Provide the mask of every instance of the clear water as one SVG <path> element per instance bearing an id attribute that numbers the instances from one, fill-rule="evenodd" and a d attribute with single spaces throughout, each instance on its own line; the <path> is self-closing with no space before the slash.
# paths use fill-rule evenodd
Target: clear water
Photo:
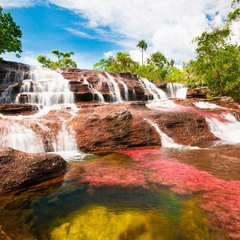
<path id="1" fill-rule="evenodd" d="M 61 239 L 104 240 L 109 239 L 113 240 L 138 239 L 142 240 L 171 239 L 211 239 L 211 232 L 208 228 L 206 215 L 199 205 L 195 194 L 187 195 L 180 195 L 175 193 L 165 186 L 153 181 L 148 182 L 148 187 L 142 185 L 141 175 L 139 172 L 143 171 L 141 164 L 133 160 L 126 155 L 113 153 L 102 156 L 90 156 L 85 161 L 70 164 L 75 170 L 65 176 L 65 181 L 53 184 L 46 188 L 37 188 L 17 194 L 9 201 L 2 210 L 0 216 L 0 221 L 5 234 L 12 239 L 49 239 L 53 240 Z M 99 183 L 96 174 L 102 173 L 107 180 L 107 183 Z M 121 180 L 128 170 L 134 174 L 131 176 L 126 176 L 126 181 Z M 114 169 L 118 169 L 120 175 L 113 181 L 114 173 Z M 144 169 L 146 179 L 152 170 Z M 88 171 L 91 171 L 90 178 L 86 180 L 84 172 L 89 176 Z M 96 169 L 98 166 L 98 171 L 94 172 L 92 168 Z M 135 179 L 132 183 L 131 178 Z"/>

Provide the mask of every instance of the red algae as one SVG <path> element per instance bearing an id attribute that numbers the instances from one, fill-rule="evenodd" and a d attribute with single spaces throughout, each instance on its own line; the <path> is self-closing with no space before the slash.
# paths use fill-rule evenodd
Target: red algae
<path id="1" fill-rule="evenodd" d="M 152 170 L 152 174 L 146 180 L 162 185 L 167 186 L 174 192 L 181 195 L 198 194 L 200 200 L 201 208 L 207 212 L 211 218 L 209 219 L 211 223 L 211 227 L 213 231 L 222 231 L 226 233 L 229 239 L 240 239 L 240 181 L 227 181 L 219 179 L 204 171 L 200 171 L 193 167 L 179 162 L 175 159 L 171 159 L 161 158 L 161 150 L 130 150 L 121 152 L 132 157 L 134 161 L 137 161 L 142 171 L 148 169 Z M 148 157 L 149 153 L 155 155 L 155 161 Z"/>
<path id="2" fill-rule="evenodd" d="M 179 162 L 175 157 L 168 157 L 164 150 L 158 149 L 136 149 L 132 150 L 122 150 L 117 153 L 128 159 L 127 164 L 122 161 L 118 164 L 113 165 L 110 158 L 105 157 L 96 161 L 85 162 L 81 165 L 83 170 L 79 181 L 83 183 L 89 183 L 92 188 L 103 186 L 136 187 L 142 187 L 151 190 L 152 184 L 169 188 L 173 192 L 179 195 L 191 197 L 197 195 L 200 206 L 205 212 L 209 218 L 210 226 L 211 230 L 217 234 L 222 233 L 227 235 L 227 239 L 240 239 L 240 181 L 228 181 L 220 179 L 205 171 L 201 171 L 192 166 Z M 131 158 L 131 163 L 128 162 Z"/>

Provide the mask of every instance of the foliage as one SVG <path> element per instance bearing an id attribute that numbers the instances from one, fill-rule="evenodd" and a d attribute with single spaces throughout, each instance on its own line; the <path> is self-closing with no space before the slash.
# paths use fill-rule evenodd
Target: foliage
<path id="1" fill-rule="evenodd" d="M 76 61 L 75 63 L 71 58 L 72 55 L 74 55 L 74 52 L 68 52 L 64 53 L 57 50 L 52 50 L 51 52 L 56 56 L 58 60 L 57 61 L 53 61 L 49 58 L 48 58 L 44 55 L 39 55 L 37 59 L 42 65 L 43 67 L 50 68 L 60 68 L 77 67 Z"/>
<path id="2" fill-rule="evenodd" d="M 111 57 L 108 59 L 102 59 L 94 65 L 94 70 L 97 70 L 113 72 L 129 72 L 137 75 L 144 78 L 147 78 L 155 82 L 161 82 L 167 79 L 171 68 L 175 68 L 173 60 L 168 61 L 162 53 L 158 52 L 153 53 L 147 60 L 146 63 L 141 65 L 137 62 L 133 61 L 130 57 L 129 53 L 125 52 L 118 52 L 115 58 Z M 176 83 L 178 78 L 176 77 L 174 80 Z M 174 74 L 171 75 L 172 79 L 174 78 Z"/>
<path id="3" fill-rule="evenodd" d="M 230 39 L 231 30 L 227 24 L 222 28 L 214 29 L 210 32 L 204 32 L 194 40 L 197 44 L 196 52 L 197 56 L 196 61 L 191 61 L 188 66 L 191 70 L 194 76 L 197 76 L 202 85 L 207 85 L 214 95 L 222 96 L 224 95 L 228 95 L 232 96 L 236 99 L 240 99 L 239 93 L 240 85 L 240 48 L 235 44 L 231 44 Z"/>
<path id="4" fill-rule="evenodd" d="M 147 43 L 143 40 L 138 42 L 137 47 L 142 48 L 142 63 L 141 65 L 131 59 L 127 52 L 119 52 L 115 58 L 107 59 L 108 60 L 103 59 L 94 65 L 94 69 L 107 71 L 124 72 L 128 71 L 141 77 L 147 78 L 155 82 L 161 82 L 165 81 L 185 83 L 188 87 L 205 86 L 211 90 L 211 96 L 221 96 L 226 95 L 231 96 L 236 100 L 240 100 L 240 47 L 236 44 L 231 43 L 231 24 L 240 20 L 240 8 L 235 7 L 240 3 L 240 0 L 233 0 L 232 3 L 233 11 L 228 14 L 228 18 L 222 28 L 215 28 L 210 31 L 205 31 L 193 40 L 197 45 L 196 51 L 196 59 L 183 64 L 183 69 L 180 69 L 174 66 L 174 60 L 168 61 L 166 57 L 160 52 L 156 52 L 151 55 L 143 65 L 143 51 L 147 49 Z"/>
<path id="5" fill-rule="evenodd" d="M 142 66 L 143 64 L 143 50 L 144 52 L 147 48 L 148 47 L 146 42 L 143 40 L 142 40 L 138 42 L 137 47 L 142 49 Z"/>
<path id="6" fill-rule="evenodd" d="M 16 57 L 20 57 L 20 55 L 22 51 L 22 44 L 19 38 L 23 37 L 22 36 L 22 33 L 19 26 L 17 26 L 10 14 L 11 13 L 2 13 L 3 9 L 0 5 L 0 40 L 1 38 L 0 45 L 0 54 L 2 54 L 6 52 L 14 52 L 16 53 Z"/>

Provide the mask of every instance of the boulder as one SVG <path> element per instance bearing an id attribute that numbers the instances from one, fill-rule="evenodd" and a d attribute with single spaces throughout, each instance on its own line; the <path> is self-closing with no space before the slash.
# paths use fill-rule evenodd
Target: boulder
<path id="1" fill-rule="evenodd" d="M 55 178 L 64 174 L 67 167 L 67 163 L 60 156 L 56 154 L 40 153 L 27 153 L 23 152 L 10 148 L 2 148 L 0 151 L 0 193 L 8 192 L 40 183 L 47 180 Z"/>
<path id="2" fill-rule="evenodd" d="M 217 139 L 210 131 L 204 117 L 196 111 L 186 108 L 182 111 L 177 111 L 174 109 L 171 111 L 160 111 L 152 110 L 146 107 L 145 103 L 141 102 L 121 102 L 123 103 L 107 104 L 101 104 L 79 103 L 78 105 L 80 109 L 78 113 L 68 124 L 72 127 L 76 134 L 76 139 L 79 149 L 86 151 L 91 151 L 111 149 L 121 149 L 134 147 L 157 146 L 161 146 L 161 138 L 154 126 L 150 124 L 148 120 L 151 120 L 157 124 L 162 131 L 172 138 L 177 143 L 185 145 L 196 145 L 202 142 L 207 142 L 215 140 Z"/>

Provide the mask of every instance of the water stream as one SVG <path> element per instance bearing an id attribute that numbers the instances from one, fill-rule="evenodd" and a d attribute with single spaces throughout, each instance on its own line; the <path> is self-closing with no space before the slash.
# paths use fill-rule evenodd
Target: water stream
<path id="1" fill-rule="evenodd" d="M 227 159 L 223 157 L 219 160 L 206 149 L 194 147 L 188 147 L 175 143 L 153 120 L 145 119 L 161 137 L 161 147 L 154 149 L 128 149 L 115 152 L 96 155 L 87 155 L 78 150 L 75 133 L 68 124 L 78 113 L 78 109 L 74 103 L 74 97 L 68 86 L 68 81 L 62 78 L 58 73 L 42 69 L 33 69 L 30 78 L 23 81 L 21 86 L 16 83 L 8 88 L 1 99 L 2 103 L 16 103 L 23 102 L 36 105 L 39 111 L 32 115 L 5 116 L 0 114 L 0 147 L 10 147 L 27 152 L 56 152 L 70 162 L 71 170 L 66 173 L 63 181 L 44 188 L 38 186 L 22 193 L 18 193 L 7 200 L 7 204 L 1 201 L 0 223 L 2 232 L 14 240 L 24 239 L 55 240 L 63 239 L 70 240 L 107 240 L 136 240 L 177 239 L 191 240 L 196 239 L 207 240 L 224 239 L 238 239 L 240 206 L 240 191 L 239 172 L 240 166 L 234 157 Z M 153 101 L 148 101 L 147 108 L 163 111 L 181 111 L 184 107 L 176 104 L 168 98 L 185 98 L 186 90 L 184 85 L 169 84 L 165 93 L 146 79 L 139 79 L 140 84 L 153 96 Z M 240 144 L 240 124 L 232 114 L 217 114 L 209 113 L 205 115 L 211 131 L 222 140 L 235 144 Z M 113 102 L 129 100 L 128 89 L 124 83 L 108 74 L 100 77 L 106 81 Z M 97 96 L 97 101 L 104 101 L 102 94 L 85 80 L 84 84 Z M 195 104 L 199 108 L 213 108 L 213 105 Z M 235 168 L 228 166 L 228 160 L 235 164 Z M 15 94 L 18 87 L 19 93 Z M 216 160 L 221 163 L 216 165 Z M 122 86 L 122 92 L 118 86 Z"/>
<path id="2" fill-rule="evenodd" d="M 31 72 L 31 79 L 23 80 L 18 93 L 13 100 L 13 90 L 18 83 L 12 85 L 5 91 L 4 95 L 6 103 L 10 101 L 14 103 L 23 103 L 33 104 L 38 107 L 38 112 L 33 115 L 5 116 L 0 114 L 0 132 L 2 136 L 0 140 L 0 147 L 11 147 L 15 149 L 31 153 L 42 152 L 55 152 L 61 155 L 67 160 L 81 159 L 85 156 L 77 147 L 75 137 L 75 133 L 67 125 L 67 121 L 71 120 L 77 110 L 74 101 L 74 94 L 69 90 L 68 83 L 59 73 L 48 69 L 34 68 Z M 54 130 L 49 126 L 48 115 L 60 111 L 62 115 L 67 114 L 67 120 L 59 116 L 58 121 L 51 124 L 58 129 Z"/>

